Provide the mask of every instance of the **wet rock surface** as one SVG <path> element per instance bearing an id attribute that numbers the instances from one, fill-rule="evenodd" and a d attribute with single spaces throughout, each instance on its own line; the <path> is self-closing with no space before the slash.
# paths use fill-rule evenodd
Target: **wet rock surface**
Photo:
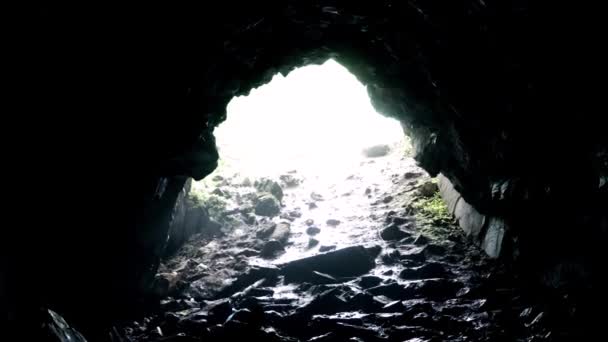
<path id="1" fill-rule="evenodd" d="M 469 242 L 457 225 L 441 224 L 412 210 L 408 204 L 418 196 L 433 196 L 432 182 L 410 160 L 389 154 L 387 158 L 375 159 L 374 163 L 363 163 L 360 172 L 347 178 L 340 185 L 324 186 L 325 191 L 313 188 L 310 179 L 300 178 L 297 186 L 286 186 L 288 179 L 283 179 L 282 207 L 277 206 L 271 217 L 254 210 L 251 221 L 236 211 L 227 210 L 227 215 L 233 218 L 233 229 L 221 237 L 195 236 L 177 254 L 162 265 L 158 277 L 160 306 L 135 322 L 128 322 L 114 329 L 123 341 L 218 341 L 241 340 L 280 341 L 551 341 L 560 331 L 551 322 L 548 310 L 519 288 L 517 281 L 506 276 L 503 267 L 486 258 L 482 251 Z M 227 187 L 223 190 L 231 199 L 269 197 L 276 204 L 279 200 L 269 192 L 278 183 L 266 180 L 264 185 L 237 191 Z M 366 178 L 374 179 L 373 191 L 366 193 Z M 291 221 L 280 218 L 290 212 L 298 212 Z M 407 170 L 406 177 L 392 177 L 402 170 Z M 318 207 L 308 209 L 311 198 Z M 348 191 L 354 195 L 341 196 Z M 315 226 L 321 221 L 322 229 Z M 254 203 L 242 200 L 242 204 Z"/>

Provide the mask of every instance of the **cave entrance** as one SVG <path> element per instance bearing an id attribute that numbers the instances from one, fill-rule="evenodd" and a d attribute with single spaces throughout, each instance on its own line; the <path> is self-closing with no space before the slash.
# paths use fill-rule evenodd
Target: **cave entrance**
<path id="1" fill-rule="evenodd" d="M 281 262 L 351 245 L 369 243 L 377 232 L 373 230 L 375 217 L 369 209 L 375 202 L 387 207 L 394 196 L 391 186 L 407 167 L 415 167 L 412 159 L 408 157 L 410 146 L 399 121 L 380 115 L 374 110 L 364 85 L 342 65 L 331 59 L 320 65 L 312 65 L 297 69 L 285 76 L 277 75 L 266 85 L 252 90 L 248 96 L 234 98 L 227 107 L 227 119 L 213 131 L 220 156 L 219 167 L 202 181 L 193 184 L 192 194 L 199 197 L 207 208 L 212 219 L 219 222 L 224 233 L 242 235 L 244 239 L 256 234 L 258 241 L 241 245 L 261 252 L 261 259 Z M 279 240 L 276 245 L 263 245 L 270 240 Z"/>

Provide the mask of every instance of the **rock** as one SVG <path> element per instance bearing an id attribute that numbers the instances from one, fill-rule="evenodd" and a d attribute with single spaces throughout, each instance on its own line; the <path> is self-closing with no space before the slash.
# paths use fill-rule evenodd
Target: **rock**
<path id="1" fill-rule="evenodd" d="M 217 175 L 213 177 L 212 180 L 216 182 L 218 182 L 224 180 L 224 177 L 220 176 L 221 175 Z"/>
<path id="2" fill-rule="evenodd" d="M 341 222 L 340 220 L 332 219 L 328 219 L 326 222 L 327 225 L 332 226 L 336 226 L 340 224 Z"/>
<path id="3" fill-rule="evenodd" d="M 281 186 L 275 181 L 266 178 L 262 178 L 254 183 L 254 186 L 258 192 L 265 193 L 269 193 L 273 195 L 277 200 L 281 201 L 283 197 L 283 192 Z"/>
<path id="4" fill-rule="evenodd" d="M 405 306 L 404 306 L 402 301 L 398 300 L 394 301 L 393 301 L 383 306 L 382 311 L 385 312 L 401 312 L 405 311 Z"/>
<path id="5" fill-rule="evenodd" d="M 463 287 L 462 283 L 454 280 L 440 278 L 438 279 L 430 279 L 411 284 L 415 289 L 416 296 L 421 298 L 426 297 L 432 300 L 443 300 L 455 297 L 456 295 Z"/>
<path id="6" fill-rule="evenodd" d="M 429 238 L 422 234 L 420 234 L 413 242 L 413 244 L 420 246 L 423 245 L 428 244 L 429 240 Z"/>
<path id="7" fill-rule="evenodd" d="M 372 294 L 376 296 L 380 295 L 385 296 L 394 300 L 401 300 L 413 298 L 415 294 L 415 290 L 407 286 L 401 285 L 396 282 L 391 282 L 393 283 L 382 285 L 376 286 L 368 289 L 367 291 Z"/>
<path id="8" fill-rule="evenodd" d="M 396 225 L 400 225 L 408 223 L 409 223 L 413 220 L 409 217 L 397 216 L 392 216 L 391 219 L 392 223 Z"/>
<path id="9" fill-rule="evenodd" d="M 381 231 L 380 235 L 383 240 L 390 241 L 400 240 L 406 237 L 410 236 L 410 234 L 400 229 L 398 225 L 392 224 Z"/>
<path id="10" fill-rule="evenodd" d="M 365 276 L 360 279 L 358 285 L 365 289 L 373 287 L 378 285 L 382 282 L 382 278 L 375 276 Z"/>
<path id="11" fill-rule="evenodd" d="M 281 175 L 279 178 L 283 184 L 287 187 L 295 187 L 299 185 L 300 184 L 300 180 L 296 178 L 292 175 L 291 174 L 287 174 L 285 175 Z"/>
<path id="12" fill-rule="evenodd" d="M 408 171 L 410 172 L 406 172 L 403 177 L 407 180 L 408 179 L 410 179 L 422 176 L 424 174 L 420 172 L 416 172 Z"/>
<path id="13" fill-rule="evenodd" d="M 400 261 L 401 257 L 401 253 L 397 250 L 392 250 L 382 255 L 381 259 L 384 263 L 388 265 L 392 265 L 397 263 Z"/>
<path id="14" fill-rule="evenodd" d="M 450 274 L 442 264 L 435 262 L 429 262 L 421 266 L 413 268 L 405 269 L 400 273 L 400 278 L 407 280 L 419 279 L 440 278 L 444 278 Z"/>
<path id="15" fill-rule="evenodd" d="M 439 187 L 436 183 L 431 181 L 427 181 L 420 186 L 418 190 L 418 194 L 425 197 L 430 197 L 432 196 L 439 191 Z"/>
<path id="16" fill-rule="evenodd" d="M 298 310 L 300 313 L 309 314 L 332 314 L 343 311 L 347 308 L 348 303 L 345 298 L 341 295 L 341 291 L 336 288 L 324 292 L 317 296 L 309 303 L 303 307 Z"/>
<path id="17" fill-rule="evenodd" d="M 320 246 L 319 251 L 322 253 L 334 250 L 336 249 L 336 246 L 334 245 L 322 245 L 324 246 Z"/>
<path id="18" fill-rule="evenodd" d="M 228 317 L 232 314 L 233 310 L 231 303 L 229 299 L 221 299 L 216 301 L 210 301 L 206 302 L 207 306 L 208 318 L 209 322 L 214 323 L 224 323 Z"/>
<path id="19" fill-rule="evenodd" d="M 313 192 L 310 195 L 311 199 L 315 201 L 322 201 L 324 200 L 323 196 L 317 193 Z"/>
<path id="20" fill-rule="evenodd" d="M 290 225 L 289 223 L 284 222 L 277 224 L 273 232 L 270 237 L 271 240 L 275 240 L 280 242 L 283 246 L 288 240 L 291 232 Z"/>
<path id="21" fill-rule="evenodd" d="M 317 203 L 311 202 L 309 203 L 308 204 L 308 208 L 310 209 L 314 209 L 318 207 L 316 204 Z"/>
<path id="22" fill-rule="evenodd" d="M 312 238 L 310 238 L 308 242 L 308 248 L 312 248 L 319 244 L 319 240 Z"/>
<path id="23" fill-rule="evenodd" d="M 393 200 L 393 196 L 389 195 L 385 197 L 382 200 L 382 202 L 386 204 L 391 202 Z"/>
<path id="24" fill-rule="evenodd" d="M 265 239 L 270 237 L 273 233 L 276 228 L 277 224 L 274 222 L 270 222 L 263 224 L 256 232 L 256 237 L 261 239 Z"/>
<path id="25" fill-rule="evenodd" d="M 352 277 L 361 275 L 367 273 L 375 266 L 375 262 L 373 258 L 365 248 L 361 246 L 354 246 L 342 249 L 289 262 L 281 267 L 281 274 L 285 275 L 286 281 L 305 281 L 310 278 L 313 271 L 320 272 L 335 277 Z"/>
<path id="26" fill-rule="evenodd" d="M 178 282 L 181 278 L 177 272 L 168 272 L 166 273 L 161 273 L 157 274 L 154 280 L 153 285 L 153 293 L 159 297 L 163 298 L 167 296 L 175 290 Z"/>
<path id="27" fill-rule="evenodd" d="M 378 144 L 380 145 L 375 145 L 364 149 L 362 152 L 365 157 L 372 158 L 380 157 L 385 156 L 389 153 L 390 149 L 389 145 L 383 144 Z"/>
<path id="28" fill-rule="evenodd" d="M 223 197 L 227 198 L 231 197 L 226 192 L 219 188 L 217 188 L 213 190 L 212 193 L 213 194 Z"/>
<path id="29" fill-rule="evenodd" d="M 82 334 L 75 329 L 70 327 L 63 317 L 51 310 L 47 310 L 42 324 L 43 334 L 46 338 L 45 341 L 64 342 L 85 342 L 87 341 Z"/>
<path id="30" fill-rule="evenodd" d="M 248 287 L 259 281 L 263 279 L 272 280 L 277 278 L 278 276 L 279 269 L 275 267 L 271 267 L 253 266 L 246 272 L 242 274 L 234 281 L 229 285 L 220 291 L 217 296 L 218 298 L 231 296 L 235 293 L 242 291 Z"/>
<path id="31" fill-rule="evenodd" d="M 246 248 L 244 249 L 238 253 L 236 254 L 238 255 L 242 255 L 248 257 L 256 256 L 260 254 L 261 253 L 257 250 L 249 248 Z"/>
<path id="32" fill-rule="evenodd" d="M 271 193 L 265 193 L 258 197 L 257 202 L 255 208 L 255 214 L 257 215 L 271 217 L 278 215 L 280 211 L 280 203 Z"/>
<path id="33" fill-rule="evenodd" d="M 249 187 L 253 185 L 252 184 L 251 180 L 247 177 L 245 178 L 244 178 L 241 184 L 241 186 L 245 187 Z"/>
<path id="34" fill-rule="evenodd" d="M 299 218 L 303 215 L 302 214 L 299 210 L 293 210 L 288 213 L 289 217 L 296 219 L 294 218 Z"/>
<path id="35" fill-rule="evenodd" d="M 284 248 L 282 243 L 276 240 L 271 240 L 267 242 L 266 242 L 263 247 L 260 253 L 260 256 L 264 258 L 271 258 L 284 251 Z"/>
<path id="36" fill-rule="evenodd" d="M 364 194 L 366 195 L 370 195 L 372 191 L 371 188 L 366 188 Z"/>
<path id="37" fill-rule="evenodd" d="M 315 271 L 311 271 L 313 272 L 307 280 L 309 283 L 317 285 L 326 284 L 334 284 L 339 282 L 338 280 L 330 275 Z"/>
<path id="38" fill-rule="evenodd" d="M 308 226 L 312 226 L 314 224 L 314 220 L 312 219 L 307 219 L 305 222 L 306 225 Z"/>
<path id="39" fill-rule="evenodd" d="M 251 225 L 255 225 L 256 221 L 256 217 L 250 214 L 245 214 L 241 216 L 243 216 L 243 220 L 246 224 Z"/>
<path id="40" fill-rule="evenodd" d="M 307 228 L 306 231 L 307 234 L 313 236 L 318 234 L 322 231 L 318 228 L 319 227 L 311 226 Z"/>

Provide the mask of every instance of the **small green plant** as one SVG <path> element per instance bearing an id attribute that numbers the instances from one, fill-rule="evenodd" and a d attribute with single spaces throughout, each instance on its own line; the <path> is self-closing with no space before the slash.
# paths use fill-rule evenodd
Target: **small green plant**
<path id="1" fill-rule="evenodd" d="M 417 209 L 420 214 L 426 217 L 434 220 L 448 223 L 452 221 L 452 217 L 448 210 L 447 206 L 443 201 L 439 193 L 435 193 L 433 196 L 426 198 L 420 198 L 414 205 L 415 209 Z"/>

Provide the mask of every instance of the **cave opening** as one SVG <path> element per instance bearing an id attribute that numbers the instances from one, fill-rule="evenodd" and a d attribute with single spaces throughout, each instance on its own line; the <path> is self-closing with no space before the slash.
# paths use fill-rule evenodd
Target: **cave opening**
<path id="1" fill-rule="evenodd" d="M 283 261 L 332 248 L 348 246 L 363 239 L 354 239 L 346 220 L 362 229 L 370 225 L 369 219 L 355 215 L 380 196 L 389 197 L 392 190 L 381 186 L 392 182 L 403 169 L 415 167 L 411 155 L 411 146 L 402 129 L 400 122 L 377 113 L 371 103 L 365 87 L 345 67 L 331 59 L 319 65 L 311 65 L 296 69 L 285 77 L 277 73 L 270 83 L 251 91 L 249 95 L 234 98 L 227 106 L 227 119 L 213 131 L 220 157 L 217 169 L 203 180 L 193 183 L 189 194 L 209 210 L 210 219 L 221 224 L 223 233 L 252 234 L 259 224 L 281 224 L 290 226 L 291 236 Z M 333 229 L 319 229 L 334 221 L 344 222 L 339 229 L 335 223 Z M 417 168 L 419 175 L 425 173 Z"/>

